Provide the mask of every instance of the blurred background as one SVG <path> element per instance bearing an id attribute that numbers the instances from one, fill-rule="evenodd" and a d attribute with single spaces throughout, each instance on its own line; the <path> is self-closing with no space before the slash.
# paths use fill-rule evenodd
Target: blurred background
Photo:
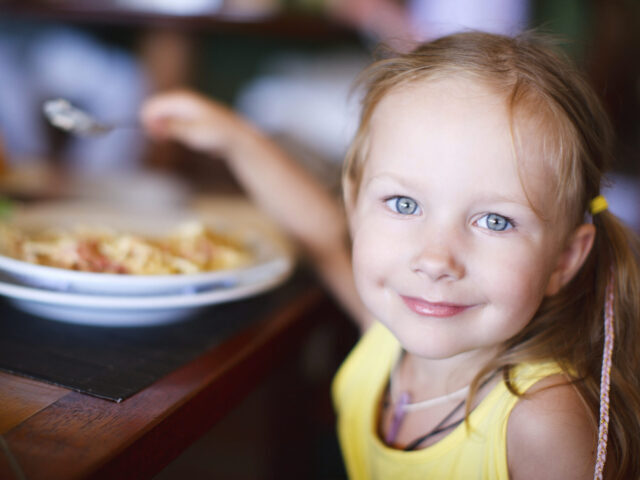
<path id="1" fill-rule="evenodd" d="M 57 198 L 89 198 L 127 205 L 180 206 L 199 193 L 235 193 L 239 190 L 223 163 L 199 156 L 176 145 L 153 145 L 135 124 L 140 104 L 150 94 L 177 87 L 194 88 L 242 111 L 337 193 L 342 158 L 358 120 L 358 94 L 350 89 L 356 74 L 371 61 L 376 46 L 383 42 L 403 51 L 418 42 L 468 28 L 510 34 L 532 28 L 558 36 L 561 47 L 585 72 L 608 109 L 618 134 L 617 159 L 607 195 L 614 211 L 640 231 L 640 3 L 635 0 L 92 0 L 0 0 L 0 194 L 26 200 Z M 314 331 L 295 359 L 244 401 L 240 407 L 158 475 L 157 479 L 190 478 L 345 478 L 335 438 L 328 390 L 332 375 L 356 336 L 349 326 L 330 322 Z M 49 126 L 42 113 L 43 100 L 64 97 L 104 121 L 128 125 L 104 136 L 73 137 Z"/>

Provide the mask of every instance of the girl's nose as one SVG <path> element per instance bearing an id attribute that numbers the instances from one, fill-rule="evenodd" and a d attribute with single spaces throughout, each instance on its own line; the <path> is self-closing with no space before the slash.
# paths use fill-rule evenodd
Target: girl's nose
<path id="1" fill-rule="evenodd" d="M 419 275 L 427 277 L 433 281 L 452 280 L 460 280 L 465 274 L 465 269 L 463 264 L 454 252 L 455 246 L 449 243 L 439 243 L 428 242 L 429 244 L 420 249 L 412 260 L 412 270 Z"/>

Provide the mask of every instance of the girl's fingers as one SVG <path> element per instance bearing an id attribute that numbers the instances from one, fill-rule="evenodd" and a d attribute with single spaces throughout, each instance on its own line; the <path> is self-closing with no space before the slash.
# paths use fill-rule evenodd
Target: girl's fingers
<path id="1" fill-rule="evenodd" d="M 229 144 L 243 125 L 232 111 L 226 107 L 197 94 L 187 91 L 178 91 L 159 94 L 146 101 L 140 111 L 140 121 L 151 137 L 158 139 L 172 139 L 183 143 L 190 148 L 202 151 L 219 151 Z"/>

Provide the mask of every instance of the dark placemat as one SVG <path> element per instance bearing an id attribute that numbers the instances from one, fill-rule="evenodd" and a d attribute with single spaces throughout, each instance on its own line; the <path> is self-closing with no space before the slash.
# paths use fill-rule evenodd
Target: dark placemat
<path id="1" fill-rule="evenodd" d="M 81 392 L 118 402 L 143 389 L 155 381 L 208 350 L 245 326 L 258 320 L 289 301 L 313 281 L 308 274 L 297 272 L 288 282 L 276 289 L 251 298 L 204 308 L 193 317 L 170 325 L 139 327 L 102 327 L 71 324 L 43 319 L 17 310 L 5 299 L 0 299 L 0 369 L 16 374 L 66 387 Z"/>

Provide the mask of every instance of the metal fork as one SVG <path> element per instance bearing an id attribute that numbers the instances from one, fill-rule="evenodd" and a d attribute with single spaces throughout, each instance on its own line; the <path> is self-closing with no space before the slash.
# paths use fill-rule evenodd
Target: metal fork
<path id="1" fill-rule="evenodd" d="M 59 98 L 45 101 L 43 104 L 43 112 L 50 123 L 54 126 L 69 133 L 82 136 L 89 136 L 106 134 L 117 128 L 133 128 L 137 125 L 131 124 L 111 124 L 100 122 L 83 110 L 73 105 L 66 99 Z"/>

